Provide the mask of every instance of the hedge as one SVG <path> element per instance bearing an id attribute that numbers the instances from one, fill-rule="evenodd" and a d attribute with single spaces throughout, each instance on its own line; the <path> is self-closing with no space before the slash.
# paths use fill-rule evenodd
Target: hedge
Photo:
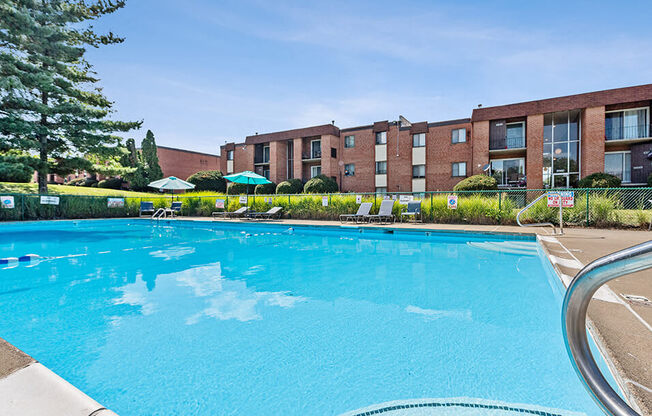
<path id="1" fill-rule="evenodd" d="M 325 175 L 319 175 L 312 178 L 305 184 L 304 189 L 304 193 L 334 193 L 338 192 L 338 187 L 337 183 L 334 179 L 329 177 Z"/>
<path id="2" fill-rule="evenodd" d="M 280 194 L 300 194 L 303 190 L 303 184 L 301 180 L 296 178 L 292 178 L 282 182 L 277 185 L 275 193 Z"/>
<path id="3" fill-rule="evenodd" d="M 221 193 L 226 192 L 226 182 L 221 171 L 217 170 L 206 170 L 197 172 L 187 178 L 187 181 L 195 185 L 195 191 L 213 191 Z"/>

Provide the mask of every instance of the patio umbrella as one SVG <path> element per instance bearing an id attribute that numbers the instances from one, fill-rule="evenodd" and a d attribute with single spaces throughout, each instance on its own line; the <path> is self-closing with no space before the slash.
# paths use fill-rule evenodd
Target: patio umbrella
<path id="1" fill-rule="evenodd" d="M 248 203 L 248 193 L 249 185 L 267 184 L 272 182 L 265 177 L 250 171 L 242 172 L 224 176 L 225 179 L 235 183 L 247 184 L 247 205 Z"/>
<path id="2" fill-rule="evenodd" d="M 179 190 L 184 190 L 191 189 L 195 188 L 195 185 L 177 178 L 171 175 L 170 177 L 151 182 L 147 186 L 164 190 L 172 190 L 170 191 Z"/>

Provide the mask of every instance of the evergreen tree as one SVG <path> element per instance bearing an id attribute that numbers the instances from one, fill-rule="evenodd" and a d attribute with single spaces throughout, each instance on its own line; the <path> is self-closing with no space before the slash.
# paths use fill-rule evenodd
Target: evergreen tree
<path id="1" fill-rule="evenodd" d="M 59 169 L 88 168 L 88 160 L 80 155 L 96 154 L 102 157 L 115 156 L 121 140 L 114 132 L 125 132 L 140 126 L 141 122 L 124 122 L 108 120 L 113 104 L 102 94 L 91 66 L 84 58 L 86 48 L 119 43 L 124 40 L 111 33 L 104 35 L 95 33 L 89 22 L 116 11 L 125 5 L 125 0 L 1 0 L 0 5 L 0 146 L 39 154 L 38 173 L 39 192 L 47 193 L 47 173 Z"/>
<path id="2" fill-rule="evenodd" d="M 151 182 L 163 178 L 163 173 L 159 163 L 154 135 L 152 131 L 148 130 L 144 139 L 141 145 L 142 159 L 147 172 L 147 179 Z"/>

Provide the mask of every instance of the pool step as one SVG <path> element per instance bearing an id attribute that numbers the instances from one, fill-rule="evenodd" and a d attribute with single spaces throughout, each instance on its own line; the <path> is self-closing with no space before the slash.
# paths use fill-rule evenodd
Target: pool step
<path id="1" fill-rule="evenodd" d="M 531 255 L 535 255 L 538 253 L 537 242 L 519 241 L 513 241 L 495 242 L 487 241 L 485 242 L 466 242 L 469 246 L 489 251 L 511 254 Z"/>

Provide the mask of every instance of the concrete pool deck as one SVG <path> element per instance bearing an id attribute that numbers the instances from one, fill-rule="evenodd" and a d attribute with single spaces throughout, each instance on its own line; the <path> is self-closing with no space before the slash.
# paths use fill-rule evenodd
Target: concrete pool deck
<path id="1" fill-rule="evenodd" d="M 589 309 L 589 325 L 599 346 L 606 354 L 610 365 L 630 402 L 642 414 L 652 415 L 652 303 L 639 298 L 652 299 L 652 274 L 648 270 L 614 280 L 592 300 Z M 25 354 L 0 338 L 0 397 L 13 397 L 8 400 L 0 400 L 0 414 L 17 415 L 42 414 L 47 409 L 49 415 L 108 416 L 114 414 Z M 559 276 L 566 284 L 583 266 L 604 255 L 652 239 L 652 234 L 645 231 L 566 228 L 564 236 L 552 236 L 550 228 L 503 226 L 463 225 L 416 223 L 397 223 L 388 225 L 363 225 L 367 227 L 495 233 L 528 234 L 537 236 Z M 340 226 L 340 222 L 330 221 L 296 220 L 261 221 L 261 222 L 288 225 Z M 64 406 L 59 409 L 51 408 L 52 403 L 60 402 Z M 189 220 L 213 221 L 209 218 L 184 218 Z"/>

